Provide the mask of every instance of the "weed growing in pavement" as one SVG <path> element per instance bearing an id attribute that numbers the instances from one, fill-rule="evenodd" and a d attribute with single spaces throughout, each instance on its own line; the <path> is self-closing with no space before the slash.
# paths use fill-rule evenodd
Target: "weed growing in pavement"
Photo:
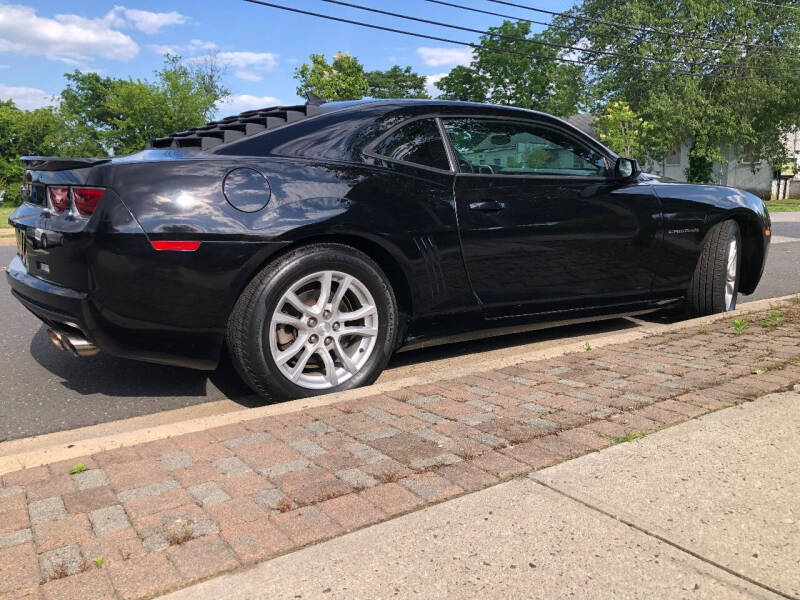
<path id="1" fill-rule="evenodd" d="M 623 436 L 610 436 L 610 439 L 616 444 L 624 443 L 645 437 L 652 432 L 646 431 L 633 431 Z"/>
<path id="2" fill-rule="evenodd" d="M 94 565 L 98 568 L 102 568 L 103 563 L 105 559 L 101 556 L 93 559 Z"/>
<path id="3" fill-rule="evenodd" d="M 77 464 L 73 466 L 70 470 L 70 474 L 76 474 L 84 472 L 87 468 L 85 464 L 83 463 L 77 463 Z"/>
<path id="4" fill-rule="evenodd" d="M 750 327 L 750 322 L 744 319 L 734 319 L 732 323 L 733 328 L 737 334 L 742 334 L 746 328 Z"/>
<path id="5" fill-rule="evenodd" d="M 185 543 L 192 538 L 194 531 L 194 523 L 187 520 L 180 519 L 167 526 L 166 531 L 166 535 L 169 545 L 180 545 Z"/>
<path id="6" fill-rule="evenodd" d="M 704 334 L 707 333 L 707 325 L 705 324 L 703 324 L 699 326 L 698 331 L 700 334 Z"/>
<path id="7" fill-rule="evenodd" d="M 764 369 L 758 369 L 754 371 L 754 374 L 759 375 L 763 374 L 767 371 Z"/>
<path id="8" fill-rule="evenodd" d="M 380 480 L 384 483 L 393 483 L 399 481 L 401 478 L 400 474 L 394 469 L 385 469 L 379 476 Z"/>
<path id="9" fill-rule="evenodd" d="M 290 511 L 292 508 L 292 502 L 287 498 L 283 498 L 278 502 L 276 506 L 277 510 L 283 513 Z"/>
<path id="10" fill-rule="evenodd" d="M 525 443 L 532 440 L 536 436 L 531 433 L 523 431 L 511 433 L 509 440 L 512 444 L 516 445 L 520 444 Z"/>
<path id="11" fill-rule="evenodd" d="M 60 561 L 52 566 L 50 574 L 48 580 L 52 580 L 63 579 L 69 575 L 69 570 L 67 565 L 64 561 Z"/>
<path id="12" fill-rule="evenodd" d="M 587 341 L 584 346 L 585 347 L 585 351 L 590 351 L 592 348 L 591 344 Z"/>
<path id="13" fill-rule="evenodd" d="M 783 311 L 775 310 L 768 313 L 765 319 L 760 322 L 761 327 L 769 328 L 773 329 L 778 327 L 784 319 L 784 315 Z"/>
<path id="14" fill-rule="evenodd" d="M 476 452 L 474 448 L 467 446 L 458 452 L 465 460 L 469 460 L 480 455 Z"/>

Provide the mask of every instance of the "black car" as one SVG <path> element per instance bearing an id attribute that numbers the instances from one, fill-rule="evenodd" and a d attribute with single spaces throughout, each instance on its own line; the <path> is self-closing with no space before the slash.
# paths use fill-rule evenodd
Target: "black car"
<path id="1" fill-rule="evenodd" d="M 80 356 L 103 351 L 122 357 L 201 369 L 215 369 L 226 347 L 243 379 L 263 398 L 294 398 L 373 383 L 396 349 L 479 335 L 683 307 L 697 316 L 734 309 L 738 293 L 751 294 L 760 280 L 768 249 L 770 220 L 762 200 L 745 191 L 715 186 L 662 183 L 641 173 L 634 161 L 620 157 L 557 117 L 516 108 L 446 101 L 367 100 L 269 108 L 245 113 L 154 141 L 139 154 L 109 159 L 25 158 L 24 202 L 9 219 L 17 231 L 18 253 L 6 271 L 14 296 L 47 325 L 53 343 Z"/>

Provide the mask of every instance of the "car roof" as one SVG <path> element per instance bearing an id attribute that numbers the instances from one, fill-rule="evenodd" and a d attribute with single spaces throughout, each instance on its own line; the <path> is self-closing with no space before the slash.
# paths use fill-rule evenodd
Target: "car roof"
<path id="1" fill-rule="evenodd" d="M 378 105 L 383 104 L 395 106 L 427 106 L 437 109 L 444 107 L 462 107 L 486 110 L 516 111 L 528 115 L 538 115 L 552 117 L 552 115 L 529 109 L 506 105 L 453 100 L 398 98 L 365 98 L 357 100 L 327 102 L 318 106 L 324 112 L 353 108 L 366 105 Z"/>
<path id="2" fill-rule="evenodd" d="M 325 102 L 315 97 L 304 105 L 276 106 L 247 111 L 160 138 L 155 139 L 148 143 L 148 148 L 194 148 L 204 150 L 209 150 L 219 145 L 234 142 L 240 139 L 312 117 L 339 112 L 346 112 L 369 106 L 373 107 L 386 106 L 387 111 L 401 107 L 429 108 L 433 111 L 439 112 L 449 107 L 458 108 L 471 108 L 486 112 L 539 116 L 554 120 L 561 120 L 551 115 L 523 108 L 483 103 L 449 100 L 394 98 L 386 99 L 368 98 L 357 100 Z"/>

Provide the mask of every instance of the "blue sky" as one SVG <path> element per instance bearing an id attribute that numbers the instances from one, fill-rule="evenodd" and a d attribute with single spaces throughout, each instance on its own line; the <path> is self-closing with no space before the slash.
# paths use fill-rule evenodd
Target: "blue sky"
<path id="1" fill-rule="evenodd" d="M 469 62 L 468 48 L 294 14 L 237 0 L 145 1 L 112 2 L 79 0 L 42 2 L 0 3 L 0 99 L 12 98 L 23 109 L 49 104 L 64 85 L 63 73 L 74 69 L 93 70 L 114 77 L 150 78 L 161 64 L 166 50 L 191 59 L 214 53 L 227 65 L 226 83 L 233 94 L 219 111 L 223 114 L 279 103 L 297 103 L 293 70 L 312 53 L 323 53 L 328 57 L 342 50 L 359 58 L 368 70 L 410 65 L 432 82 L 456 65 Z M 480 29 L 499 24 L 503 19 L 433 4 L 422 0 L 351 0 L 355 3 Z M 318 0 L 272 0 L 276 3 L 396 28 L 467 41 L 477 41 L 478 35 L 401 20 L 329 4 Z M 548 16 L 478 0 L 454 0 L 461 4 L 546 22 Z M 524 0 L 528 5 L 553 10 L 566 10 L 573 4 L 568 0 Z"/>

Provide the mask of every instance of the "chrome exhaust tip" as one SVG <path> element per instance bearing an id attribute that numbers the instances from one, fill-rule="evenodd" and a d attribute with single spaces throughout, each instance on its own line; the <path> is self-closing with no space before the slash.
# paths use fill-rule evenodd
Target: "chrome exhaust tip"
<path id="1" fill-rule="evenodd" d="M 63 343 L 61 334 L 52 329 L 48 329 L 47 332 L 48 337 L 55 347 L 60 350 L 67 350 Z"/>
<path id="2" fill-rule="evenodd" d="M 99 348 L 84 338 L 78 335 L 70 333 L 66 333 L 52 329 L 48 329 L 47 334 L 52 343 L 59 349 L 68 351 L 77 357 L 84 357 L 97 355 L 100 351 Z"/>

